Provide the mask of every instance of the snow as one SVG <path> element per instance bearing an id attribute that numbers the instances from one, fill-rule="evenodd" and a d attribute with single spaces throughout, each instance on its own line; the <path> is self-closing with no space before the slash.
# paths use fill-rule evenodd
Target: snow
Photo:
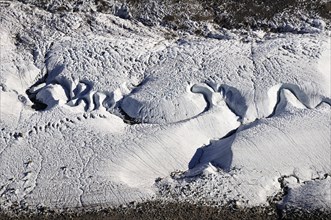
<path id="1" fill-rule="evenodd" d="M 330 88 L 331 90 L 331 73 L 330 75 L 331 69 L 331 62 L 330 64 L 331 56 L 331 41 L 330 36 L 324 43 L 324 45 L 325 49 L 321 52 L 321 56 L 318 63 L 318 69 L 321 73 L 321 79 L 325 81 L 325 84 L 324 84 L 320 86 L 325 86 L 326 95 L 327 93 L 329 97 L 331 93 Z"/>
<path id="2" fill-rule="evenodd" d="M 296 209 L 303 209 L 312 211 L 319 209 L 325 211 L 329 210 L 331 205 L 331 191 L 330 178 L 328 175 L 326 178 L 322 178 L 314 181 L 309 181 L 302 183 L 291 183 L 287 184 L 289 188 L 289 192 L 282 202 L 287 208 Z M 298 203 L 299 200 L 302 203 Z"/>
<path id="3" fill-rule="evenodd" d="M 330 35 L 324 32 L 304 34 L 273 34 L 260 31 L 253 33 L 249 40 L 237 33 L 230 39 L 209 39 L 190 35 L 169 39 L 166 35 L 167 31 L 161 27 L 147 27 L 135 21 L 121 19 L 109 14 L 96 13 L 92 16 L 84 13 L 53 14 L 21 3 L 14 2 L 8 7 L 2 7 L 1 22 L 1 81 L 0 196 L 0 208 L 8 210 L 17 203 L 33 210 L 40 206 L 58 209 L 92 206 L 118 206 L 134 201 L 140 202 L 154 198 L 168 199 L 167 192 L 179 199 L 214 201 L 222 205 L 234 200 L 243 206 L 256 206 L 268 204 L 268 198 L 274 196 L 282 189 L 278 179 L 284 176 L 294 176 L 302 183 L 308 183 L 294 188 L 283 202 L 300 205 L 307 201 L 316 208 L 330 202 L 326 191 L 330 179 L 315 181 L 318 176 L 330 173 Z M 32 97 L 47 105 L 46 109 L 39 111 L 34 110 Z M 302 195 L 308 190 L 309 196 Z"/>
<path id="4" fill-rule="evenodd" d="M 67 98 L 64 90 L 63 87 L 57 84 L 53 85 L 48 85 L 44 87 L 37 93 L 36 98 L 38 100 L 45 104 L 49 107 L 53 107 L 55 105 L 62 105 L 66 103 L 67 102 Z"/>

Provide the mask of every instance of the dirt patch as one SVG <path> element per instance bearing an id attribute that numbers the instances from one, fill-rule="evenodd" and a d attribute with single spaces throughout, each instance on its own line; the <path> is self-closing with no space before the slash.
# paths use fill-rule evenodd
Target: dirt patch
<path id="1" fill-rule="evenodd" d="M 147 220 L 151 219 L 155 220 L 162 219 L 190 219 L 194 220 L 207 219 L 225 219 L 230 220 L 243 219 L 241 220 L 250 219 L 264 220 L 281 219 L 328 219 L 331 213 L 330 212 L 312 211 L 310 212 L 302 210 L 293 210 L 285 212 L 280 216 L 274 208 L 270 207 L 237 208 L 233 207 L 215 207 L 204 205 L 186 203 L 170 202 L 166 203 L 157 201 L 148 202 L 130 205 L 128 207 L 110 208 L 106 209 L 73 211 L 58 212 L 46 209 L 40 210 L 36 213 L 16 213 L 11 216 L 4 214 L 0 214 L 0 220 L 11 219 L 21 220 L 62 219 L 86 220 L 90 219 L 97 220 L 105 219 L 116 220 L 125 219 L 129 220 L 133 219 L 137 220 L 142 219 Z"/>

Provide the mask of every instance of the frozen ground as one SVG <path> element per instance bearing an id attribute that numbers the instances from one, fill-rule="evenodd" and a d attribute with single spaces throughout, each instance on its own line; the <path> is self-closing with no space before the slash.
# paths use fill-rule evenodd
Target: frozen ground
<path id="1" fill-rule="evenodd" d="M 306 34 L 227 31 L 229 38 L 220 40 L 187 34 L 176 36 L 171 30 L 160 26 L 148 27 L 134 20 L 125 20 L 110 14 L 95 12 L 49 12 L 27 4 L 5 1 L 0 4 L 1 65 L 0 200 L 0 209 L 10 212 L 14 208 L 34 210 L 44 207 L 57 209 L 98 206 L 107 207 L 156 199 L 211 203 L 219 205 L 227 204 L 245 207 L 268 205 L 276 203 L 283 207 L 331 210 L 330 193 L 331 158 L 330 139 L 330 32 L 323 27 Z"/>

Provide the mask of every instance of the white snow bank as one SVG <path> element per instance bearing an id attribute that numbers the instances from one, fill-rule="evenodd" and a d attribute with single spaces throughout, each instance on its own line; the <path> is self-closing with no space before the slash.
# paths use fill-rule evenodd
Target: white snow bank
<path id="1" fill-rule="evenodd" d="M 202 148 L 203 153 L 199 163 L 211 163 L 229 171 L 233 167 L 244 167 L 248 169 L 262 171 L 272 179 L 280 174 L 294 174 L 300 179 L 304 180 L 309 180 L 319 172 L 329 173 L 331 161 L 329 156 L 331 152 L 329 147 L 330 139 L 329 123 L 328 118 L 329 106 L 325 108 L 317 111 L 304 110 L 289 114 L 282 114 L 282 117 L 275 117 L 268 119 L 264 119 L 250 125 L 244 126 L 235 134 L 230 137 L 219 141 L 213 142 L 209 146 Z M 317 120 L 320 123 L 313 123 Z M 297 128 L 300 124 L 300 129 Z"/>
<path id="2" fill-rule="evenodd" d="M 106 176 L 109 169 L 114 171 L 109 173 L 114 179 L 133 187 L 146 187 L 151 186 L 157 176 L 166 176 L 175 170 L 186 170 L 192 156 L 198 147 L 207 144 L 209 140 L 217 137 L 226 135 L 230 131 L 237 128 L 240 124 L 237 117 L 229 110 L 224 102 L 210 111 L 195 118 L 177 124 L 161 126 L 159 131 L 154 132 L 153 135 L 144 136 L 136 140 L 132 143 L 129 142 L 125 144 L 132 147 L 132 151 L 125 156 L 115 167 L 110 161 L 109 166 L 105 171 Z"/>
<path id="3" fill-rule="evenodd" d="M 331 95 L 331 61 L 330 63 L 331 57 L 331 37 L 328 37 L 323 43 L 322 41 L 322 45 L 323 51 L 322 49 L 321 55 L 319 59 L 318 66 L 318 70 L 320 71 L 321 75 L 320 74 L 321 80 L 325 81 L 326 82 L 320 85 L 324 87 L 322 88 L 326 91 L 327 97 L 330 97 Z"/>

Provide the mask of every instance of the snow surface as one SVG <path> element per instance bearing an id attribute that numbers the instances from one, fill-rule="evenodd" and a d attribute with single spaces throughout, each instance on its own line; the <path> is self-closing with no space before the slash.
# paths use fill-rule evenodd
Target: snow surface
<path id="1" fill-rule="evenodd" d="M 15 204 L 33 209 L 40 206 L 58 209 L 99 205 L 104 206 L 120 205 L 134 201 L 144 201 L 170 192 L 180 199 L 215 201 L 221 204 L 234 200 L 244 206 L 255 206 L 268 203 L 268 199 L 282 190 L 278 179 L 284 176 L 294 176 L 301 182 L 310 183 L 293 189 L 286 200 L 301 205 L 307 203 L 330 208 L 330 200 L 327 193 L 320 196 L 320 192 L 327 191 L 331 167 L 330 130 L 330 36 L 327 32 L 306 34 L 273 34 L 260 32 L 249 39 L 239 34 L 228 40 L 221 40 L 201 38 L 190 35 L 168 39 L 168 30 L 158 27 L 146 27 L 137 22 L 99 13 L 91 15 L 82 13 L 50 13 L 24 4 L 13 2 L 9 7 L 1 6 L 1 87 L 0 208 L 9 208 Z M 48 105 L 44 111 L 36 111 L 33 107 L 33 99 Z M 172 177 L 178 171 L 182 171 L 179 179 Z M 307 191 L 311 192 L 307 197 L 302 194 Z M 324 179 L 315 183 L 316 178 Z"/>
<path id="2" fill-rule="evenodd" d="M 287 207 L 285 208 L 311 210 L 316 210 L 320 209 L 324 211 L 329 210 L 331 205 L 331 190 L 330 177 L 326 177 L 325 179 L 318 179 L 314 181 L 309 181 L 302 183 L 292 182 L 288 181 L 287 185 L 290 189 L 287 195 L 282 202 Z M 302 200 L 306 200 L 303 206 L 302 203 L 297 202 Z"/>

